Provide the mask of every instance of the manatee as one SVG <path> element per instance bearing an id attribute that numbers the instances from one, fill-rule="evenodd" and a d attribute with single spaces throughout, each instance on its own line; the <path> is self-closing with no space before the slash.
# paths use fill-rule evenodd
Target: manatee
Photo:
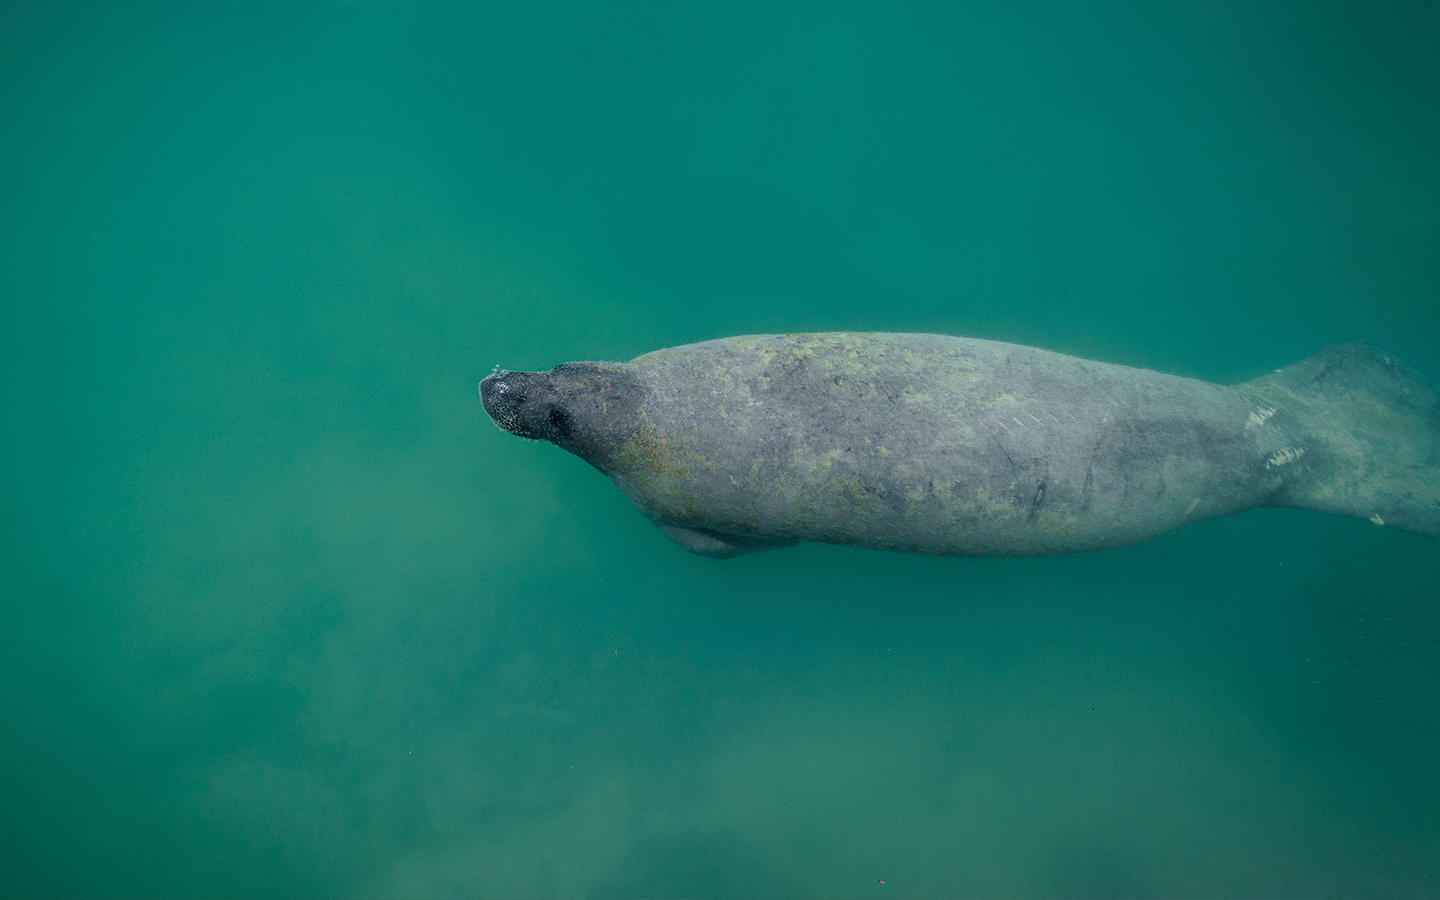
<path id="1" fill-rule="evenodd" d="M 721 558 L 808 541 L 935 555 L 1022 557 L 1092 551 L 1140 542 L 1184 526 L 1260 507 L 1297 507 L 1364 519 L 1380 525 L 1440 538 L 1440 399 L 1433 385 L 1389 353 L 1366 344 L 1339 344 L 1255 380 L 1231 387 L 1001 342 L 929 334 L 814 333 L 733 337 L 659 350 L 625 363 L 569 362 L 543 373 L 497 370 L 479 384 L 483 407 L 498 426 L 511 434 L 550 442 L 597 467 L 668 537 L 698 555 Z"/>

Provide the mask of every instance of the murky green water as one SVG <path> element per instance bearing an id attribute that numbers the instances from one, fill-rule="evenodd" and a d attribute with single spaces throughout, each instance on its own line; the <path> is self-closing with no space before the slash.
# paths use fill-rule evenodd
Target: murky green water
<path id="1" fill-rule="evenodd" d="M 720 563 L 691 556 L 664 540 L 597 472 L 557 449 L 505 436 L 484 417 L 474 386 L 495 365 L 528 370 L 740 333 L 846 329 L 931 331 L 1005 340 L 1223 382 L 1246 380 L 1339 340 L 1371 340 L 1440 378 L 1440 19 L 1429 4 L 584 4 L 35 3 L 0 10 L 0 289 L 3 293 L 5 628 L 0 633 L 0 895 L 127 896 L 1436 896 L 1440 880 L 1440 543 L 1315 513 L 1261 510 L 1100 555 L 1035 560 L 931 559 L 812 545 Z"/>

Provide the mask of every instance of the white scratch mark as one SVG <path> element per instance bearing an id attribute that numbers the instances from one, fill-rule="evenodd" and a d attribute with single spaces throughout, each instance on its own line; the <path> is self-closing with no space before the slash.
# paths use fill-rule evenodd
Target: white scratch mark
<path id="1" fill-rule="evenodd" d="M 1304 448 L 1283 448 L 1270 457 L 1265 466 L 1266 470 L 1276 467 L 1288 464 L 1301 458 L 1305 452 Z"/>
<path id="2" fill-rule="evenodd" d="M 1263 425 L 1265 421 L 1275 414 L 1276 408 L 1271 407 L 1269 408 L 1258 408 L 1249 414 L 1246 427 Z"/>

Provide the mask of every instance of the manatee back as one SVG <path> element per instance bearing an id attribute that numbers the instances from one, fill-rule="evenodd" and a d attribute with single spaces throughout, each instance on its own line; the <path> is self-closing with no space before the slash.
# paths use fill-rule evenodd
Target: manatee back
<path id="1" fill-rule="evenodd" d="M 625 463 L 608 472 L 638 507 L 689 548 L 715 556 L 731 551 L 714 536 L 818 541 L 931 554 L 1022 556 L 1090 550 L 1142 540 L 1188 523 L 1260 504 L 1262 451 L 1244 428 L 1252 399 L 1230 388 L 1003 343 L 937 335 L 838 333 L 739 337 L 673 348 L 641 356 L 628 365 L 648 395 Z"/>

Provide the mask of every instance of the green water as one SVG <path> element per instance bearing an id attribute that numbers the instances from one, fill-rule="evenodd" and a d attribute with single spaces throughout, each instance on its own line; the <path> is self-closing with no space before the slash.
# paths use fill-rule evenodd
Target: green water
<path id="1" fill-rule="evenodd" d="M 475 383 L 495 365 L 530 370 L 740 333 L 843 329 L 931 331 L 1005 340 L 1227 383 L 1252 378 L 1340 340 L 1370 340 L 1440 378 L 1440 15 L 1425 3 L 621 3 L 414 4 L 201 2 L 11 3 L 0 10 L 0 294 L 3 298 L 4 629 L 0 629 L 0 894 L 8 896 L 1437 896 L 1440 880 L 1440 542 L 1316 513 L 1260 510 L 1099 555 L 1033 560 L 933 559 L 812 545 L 719 563 L 689 555 L 661 537 L 602 476 L 559 449 L 505 436 L 482 414 Z"/>

